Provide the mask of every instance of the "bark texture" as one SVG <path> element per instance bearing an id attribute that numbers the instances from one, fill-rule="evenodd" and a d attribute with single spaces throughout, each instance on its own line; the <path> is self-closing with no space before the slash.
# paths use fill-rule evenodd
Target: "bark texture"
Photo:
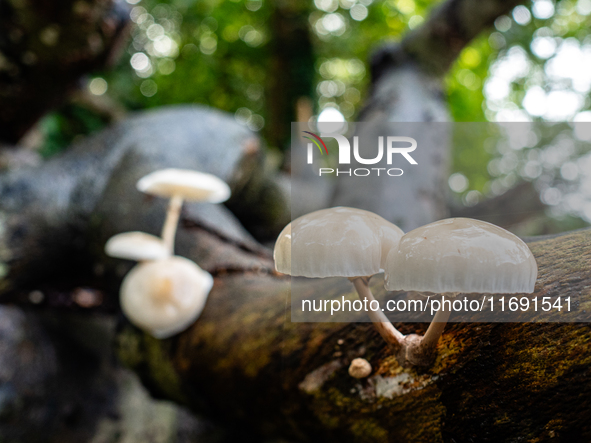
<path id="1" fill-rule="evenodd" d="M 587 324 L 567 323 L 449 324 L 437 346 L 438 358 L 430 368 L 420 369 L 399 364 L 369 323 L 290 323 L 289 278 L 248 272 L 237 275 L 218 276 L 204 312 L 191 329 L 169 340 L 158 341 L 129 326 L 122 330 L 118 339 L 118 351 L 120 358 L 137 372 L 154 394 L 174 399 L 226 423 L 237 422 L 254 433 L 310 441 L 393 442 L 485 441 L 547 441 L 554 437 L 564 441 L 585 441 L 591 439 L 591 403 L 585 399 L 591 394 L 591 327 Z M 584 310 L 591 309 L 591 229 L 529 242 L 539 266 L 539 277 L 534 296 L 574 295 Z M 347 368 L 352 358 L 365 357 L 374 369 L 369 379 L 356 380 L 348 375 Z M 403 333 L 424 332 L 427 324 L 396 324 Z M 351 285 L 333 292 L 336 298 L 354 291 Z M 555 317 L 559 321 L 576 321 L 576 314 Z M 378 299 L 385 296 L 377 281 L 373 287 Z"/>
<path id="2" fill-rule="evenodd" d="M 267 86 L 266 101 L 269 112 L 268 119 L 264 133 L 269 144 L 282 150 L 286 150 L 289 145 L 290 135 L 290 122 L 297 121 L 296 106 L 298 99 L 305 97 L 309 99 L 313 94 L 314 84 L 315 62 L 314 51 L 309 32 L 308 16 L 311 4 L 305 0 L 298 0 L 284 1 L 280 0 L 272 3 L 273 11 L 270 22 L 272 31 L 270 61 L 273 74 L 266 81 Z"/>
<path id="3" fill-rule="evenodd" d="M 39 166 L 22 166 L 0 175 L 0 302 L 13 302 L 38 313 L 25 313 L 15 308 L 0 307 L 0 436 L 7 443 L 35 441 L 40 443 L 121 442 L 187 443 L 191 441 L 220 442 L 228 433 L 196 419 L 169 402 L 153 402 L 133 374 L 114 363 L 111 347 L 118 319 L 118 290 L 121 278 L 134 263 L 107 258 L 103 253 L 104 241 L 114 233 L 137 229 L 158 234 L 165 217 L 166 199 L 149 198 L 135 190 L 135 182 L 145 173 L 164 167 L 185 167 L 216 174 L 232 185 L 235 213 L 244 215 L 243 221 L 263 219 L 282 227 L 290 213 L 281 198 L 274 198 L 273 181 L 262 172 L 262 160 L 258 138 L 225 114 L 202 107 L 183 106 L 139 114 L 82 142 L 63 155 Z M 214 275 L 251 269 L 258 271 L 269 259 L 268 252 L 246 232 L 236 217 L 223 205 L 187 205 L 183 209 L 176 248 L 182 254 L 191 257 Z M 261 229 L 273 233 L 271 226 L 262 223 Z M 219 148 L 213 153 L 209 146 Z"/>
<path id="4" fill-rule="evenodd" d="M 115 330 L 116 320 L 112 317 L 79 313 L 59 314 L 55 312 L 36 313 L 23 311 L 15 307 L 2 306 L 0 311 L 0 433 L 2 441 L 8 443 L 24 442 L 47 443 L 115 442 L 138 443 L 188 443 L 196 441 L 210 442 L 207 423 L 198 421 L 172 403 L 153 400 L 134 374 L 120 366 L 112 357 L 111 343 Z"/>

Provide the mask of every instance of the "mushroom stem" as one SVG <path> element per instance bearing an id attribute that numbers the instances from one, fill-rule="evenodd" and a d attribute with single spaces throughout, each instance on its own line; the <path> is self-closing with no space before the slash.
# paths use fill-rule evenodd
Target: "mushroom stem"
<path id="1" fill-rule="evenodd" d="M 162 240 L 169 251 L 171 256 L 174 254 L 174 241 L 181 209 L 183 202 L 183 197 L 179 195 L 174 195 L 170 200 L 165 221 L 162 230 Z"/>
<path id="2" fill-rule="evenodd" d="M 443 305 L 436 313 L 420 343 L 420 347 L 426 349 L 434 349 L 449 319 L 452 310 L 445 310 Z"/>
<path id="3" fill-rule="evenodd" d="M 394 348 L 397 349 L 401 347 L 404 335 L 397 330 L 381 310 L 375 311 L 371 310 L 368 310 L 368 315 L 376 329 L 387 343 Z M 361 300 L 368 300 L 369 303 L 375 299 L 369 287 L 369 277 L 355 277 L 349 279 L 354 285 Z"/>
<path id="4" fill-rule="evenodd" d="M 420 366 L 427 366 L 431 364 L 436 356 L 435 352 L 437 343 L 440 338 L 451 313 L 451 309 L 446 310 L 444 304 L 435 315 L 424 336 L 422 337 L 412 334 L 406 337 L 405 346 L 406 350 L 405 355 L 406 360 L 415 365 Z"/>

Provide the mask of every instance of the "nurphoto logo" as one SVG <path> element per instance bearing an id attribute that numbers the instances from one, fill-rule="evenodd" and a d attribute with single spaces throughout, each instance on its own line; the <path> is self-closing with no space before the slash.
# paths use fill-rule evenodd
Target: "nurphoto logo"
<path id="1" fill-rule="evenodd" d="M 375 165 L 383 161 L 385 156 L 386 164 L 389 166 L 393 164 L 393 159 L 395 154 L 399 154 L 412 165 L 418 164 L 410 154 L 417 148 L 417 144 L 416 140 L 410 137 L 396 136 L 379 136 L 377 141 L 378 147 L 378 154 L 373 158 L 363 158 L 360 153 L 359 142 L 359 136 L 353 136 L 353 156 L 355 161 L 362 165 Z M 321 133 L 320 137 L 316 134 L 308 131 L 301 131 L 308 135 L 303 135 L 304 138 L 310 141 L 307 145 L 307 164 L 314 164 L 314 147 L 318 148 L 321 155 L 329 155 L 328 148 L 322 138 L 330 137 L 336 140 L 338 145 L 338 165 L 351 165 L 351 145 L 346 136 L 338 133 Z M 405 172 L 400 168 L 375 167 L 369 168 L 341 168 L 319 167 L 318 172 L 319 176 L 334 174 L 337 176 L 342 175 L 367 176 L 373 174 L 379 175 L 383 172 L 389 176 L 401 176 Z M 383 148 L 385 143 L 386 149 Z"/>

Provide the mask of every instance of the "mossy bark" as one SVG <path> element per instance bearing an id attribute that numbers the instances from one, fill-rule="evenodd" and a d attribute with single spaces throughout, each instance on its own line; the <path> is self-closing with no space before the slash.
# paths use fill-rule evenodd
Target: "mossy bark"
<path id="1" fill-rule="evenodd" d="M 271 274 L 242 273 L 218 277 L 203 314 L 191 329 L 169 340 L 156 341 L 130 326 L 121 329 L 118 340 L 118 356 L 140 374 L 153 393 L 178 400 L 223 422 L 237 422 L 256 433 L 310 441 L 400 442 L 475 441 L 518 441 L 537 442 L 559 437 L 561 441 L 588 441 L 591 437 L 591 401 L 591 328 L 588 324 L 566 323 L 451 323 L 438 344 L 436 361 L 428 369 L 401 365 L 369 323 L 290 323 L 290 283 L 288 278 Z M 529 243 L 539 265 L 539 278 L 534 295 L 578 294 L 584 309 L 591 309 L 591 229 Z M 360 380 L 350 377 L 346 369 L 350 361 L 360 355 L 369 360 L 374 370 L 369 378 Z M 408 323 L 395 325 L 404 333 L 423 332 L 427 325 Z"/>

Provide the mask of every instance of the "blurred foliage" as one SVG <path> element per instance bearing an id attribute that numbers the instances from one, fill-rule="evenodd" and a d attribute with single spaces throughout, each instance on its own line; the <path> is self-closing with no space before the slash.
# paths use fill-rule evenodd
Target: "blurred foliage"
<path id="1" fill-rule="evenodd" d="M 169 2 L 146 0 L 132 8 L 131 17 L 136 24 L 127 56 L 122 58 L 118 67 L 108 78 L 113 94 L 131 109 L 138 109 L 180 103 L 202 103 L 230 112 L 246 106 L 255 113 L 264 109 L 264 87 L 269 71 L 269 34 L 268 23 L 271 13 L 270 4 L 252 0 L 235 2 L 230 0 L 222 1 L 211 0 L 197 1 L 174 0 Z M 263 126 L 255 122 L 254 129 Z"/>
<path id="2" fill-rule="evenodd" d="M 44 143 L 39 152 L 45 159 L 61 151 L 67 146 L 85 134 L 91 133 L 104 127 L 107 123 L 106 119 L 87 109 L 81 106 L 71 104 L 67 104 L 61 108 L 59 112 L 55 112 L 48 115 L 40 122 L 40 130 L 44 135 Z"/>
<path id="3" fill-rule="evenodd" d="M 348 120 L 354 120 L 364 100 L 369 82 L 367 59 L 372 49 L 385 40 L 398 41 L 410 30 L 421 25 L 436 1 L 413 0 L 175 0 L 128 0 L 134 25 L 128 50 L 114 70 L 88 83 L 90 93 L 109 95 L 131 110 L 181 103 L 200 103 L 233 113 L 238 121 L 263 135 L 271 149 L 286 150 L 289 129 L 284 122 L 296 119 L 295 101 L 299 95 L 310 96 L 314 107 L 309 111 L 317 115 L 327 108 L 336 108 Z M 591 77 L 591 0 L 536 0 L 526 6 L 518 6 L 508 15 L 497 18 L 491 32 L 482 35 L 463 51 L 444 81 L 451 115 L 456 122 L 589 120 Z M 573 149 L 562 161 L 574 164 L 579 172 L 561 175 L 556 165 L 540 160 L 555 145 L 551 137 L 540 133 L 535 145 L 506 150 L 502 142 L 491 142 L 489 133 L 475 131 L 459 142 L 460 134 L 455 137 L 450 187 L 459 203 L 471 205 L 486 197 L 497 195 L 519 180 L 534 180 L 542 196 L 556 188 L 562 195 L 584 176 L 578 158 L 588 151 L 584 146 Z M 99 128 L 103 122 L 81 112 L 66 108 L 46 118 L 42 126 L 47 135 L 44 153 L 49 155 L 67 145 L 75 135 L 88 133 Z M 571 211 L 563 205 L 564 213 L 591 219 L 591 210 Z M 300 111 L 299 119 L 311 116 Z"/>
<path id="4" fill-rule="evenodd" d="M 538 122 L 529 133 L 525 124 L 522 132 L 531 136 L 518 143 L 507 143 L 502 137 L 493 142 L 485 131 L 468 136 L 469 144 L 458 140 L 465 135 L 455 137 L 453 172 L 449 182 L 458 200 L 464 204 L 473 205 L 483 198 L 503 193 L 521 179 L 533 181 L 543 201 L 550 206 L 547 222 L 530 225 L 532 232 L 554 232 L 582 226 L 591 220 L 591 183 L 588 177 L 591 128 L 583 123 L 568 126 L 543 123 L 564 121 L 591 122 L 589 93 L 591 88 L 591 0 L 536 0 L 527 5 L 516 7 L 510 15 L 497 18 L 491 34 L 482 36 L 465 49 L 447 79 L 450 108 L 455 121 Z"/>
<path id="5" fill-rule="evenodd" d="M 591 176 L 587 175 L 591 168 L 591 125 L 586 123 L 538 122 L 497 123 L 455 123 L 454 128 L 454 147 L 456 172 L 451 175 L 449 181 L 450 188 L 454 191 L 459 203 L 472 206 L 486 197 L 501 195 L 523 180 L 532 181 L 542 200 L 549 208 L 546 215 L 552 217 L 552 222 L 531 224 L 532 232 L 545 233 L 571 229 L 585 225 L 582 219 L 591 220 Z M 482 160 L 486 170 L 470 171 L 473 164 Z M 461 151 L 464 156 L 456 156 Z"/>
<path id="6" fill-rule="evenodd" d="M 144 0 L 130 6 L 130 15 L 134 24 L 130 46 L 114 70 L 103 77 L 108 83 L 107 93 L 131 110 L 181 103 L 199 103 L 235 113 L 237 119 L 253 130 L 260 130 L 267 139 L 270 131 L 268 123 L 276 112 L 272 103 L 280 93 L 310 95 L 314 103 L 313 112 L 318 113 L 326 107 L 335 107 L 348 119 L 353 119 L 359 110 L 369 81 L 367 59 L 371 49 L 384 39 L 397 40 L 410 29 L 419 26 L 433 2 L 406 0 L 387 1 L 371 0 L 317 0 L 313 3 L 306 0 L 202 0 Z M 281 27 L 275 25 L 282 20 L 288 25 L 304 21 L 312 47 L 312 56 L 290 66 L 290 72 L 278 72 L 275 58 L 283 49 L 274 47 L 276 41 L 285 42 Z M 287 85 L 295 91 L 275 91 L 270 87 L 281 78 L 302 79 Z M 287 149 L 287 142 L 279 146 L 271 142 L 271 148 Z M 292 100 L 287 106 L 295 107 Z M 289 57 L 299 57 L 296 52 Z"/>

